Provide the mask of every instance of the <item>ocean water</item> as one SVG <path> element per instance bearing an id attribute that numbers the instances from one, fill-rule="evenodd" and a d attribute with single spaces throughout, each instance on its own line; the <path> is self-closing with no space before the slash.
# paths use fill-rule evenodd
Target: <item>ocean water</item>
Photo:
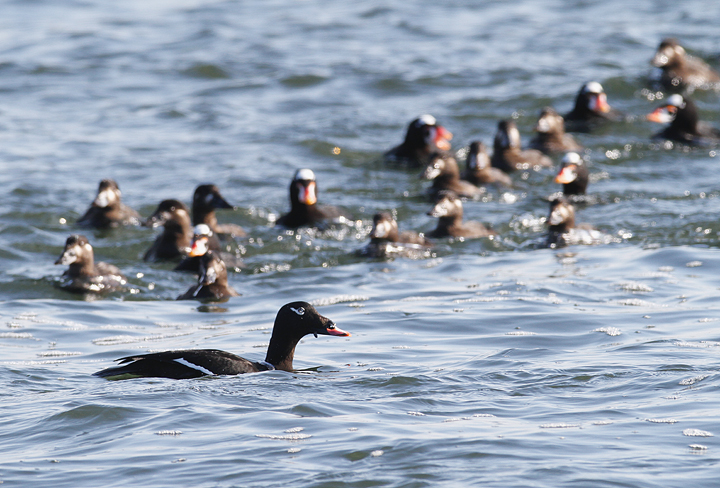
<path id="1" fill-rule="evenodd" d="M 534 487 L 647 487 L 714 486 L 720 474 L 718 396 L 720 360 L 718 148 L 669 147 L 650 138 L 662 127 L 643 120 L 665 94 L 648 85 L 649 61 L 662 37 L 677 36 L 690 52 L 720 67 L 719 7 L 702 2 L 539 1 L 359 2 L 122 1 L 0 1 L 0 177 L 5 195 L 0 204 L 0 432 L 2 486 L 105 487 L 147 486 L 256 487 L 283 484 L 306 487 L 441 486 Z M 464 203 L 465 218 L 490 224 L 500 234 L 494 239 L 439 241 L 424 259 L 367 260 L 353 253 L 365 244 L 374 212 L 394 211 L 402 229 L 428 232 L 436 226 L 419 172 L 389 168 L 379 160 L 384 151 L 401 142 L 409 120 L 429 112 L 454 134 L 453 147 L 461 153 L 472 139 L 491 144 L 498 120 L 513 117 L 527 143 L 542 106 L 568 112 L 581 85 L 590 79 L 603 83 L 611 105 L 628 114 L 628 120 L 577 136 L 591 169 L 590 201 L 577 207 L 577 221 L 593 224 L 607 236 L 608 244 L 543 250 L 548 196 L 558 191 L 553 170 L 518 172 L 513 187 Z M 190 201 L 196 185 L 213 182 L 237 209 L 218 212 L 219 221 L 242 224 L 249 236 L 229 245 L 247 265 L 229 278 L 241 296 L 222 303 L 176 302 L 194 278 L 172 272 L 171 263 L 147 264 L 141 258 L 158 231 L 137 227 L 85 232 L 95 249 L 96 258 L 119 266 L 129 278 L 130 289 L 99 298 L 73 295 L 55 287 L 63 268 L 53 264 L 103 178 L 117 179 L 125 202 L 147 217 L 163 198 Z M 296 371 L 184 380 L 144 379 L 110 382 L 91 375 L 129 353 L 186 348 L 216 348 L 263 360 L 275 314 L 285 302 L 306 299 L 353 336 L 305 338 L 296 350 Z M 344 206 L 355 219 L 326 232 L 276 230 L 273 220 L 288 209 L 288 185 L 295 170 L 305 166 L 317 173 L 320 202 Z M 703 119 L 720 128 L 719 93 L 693 93 Z"/>

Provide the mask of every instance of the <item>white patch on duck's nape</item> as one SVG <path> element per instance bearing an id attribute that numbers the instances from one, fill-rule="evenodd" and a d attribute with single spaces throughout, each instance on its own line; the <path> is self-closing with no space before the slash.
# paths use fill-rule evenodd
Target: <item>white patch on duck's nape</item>
<path id="1" fill-rule="evenodd" d="M 177 358 L 173 360 L 178 363 L 207 375 L 214 375 L 215 373 L 201 366 L 192 363 L 183 358 Z"/>
<path id="2" fill-rule="evenodd" d="M 418 127 L 424 125 L 434 126 L 437 125 L 437 120 L 432 115 L 428 114 L 423 114 L 418 118 L 416 123 Z"/>
<path id="3" fill-rule="evenodd" d="M 604 92 L 604 90 L 602 86 L 599 82 L 591 81 L 593 82 L 589 82 L 584 86 L 583 91 L 584 93 L 588 93 L 599 94 Z"/>
<path id="4" fill-rule="evenodd" d="M 193 232 L 194 236 L 208 236 L 208 237 L 213 235 L 213 233 L 209 226 L 205 224 L 199 224 L 194 227 L 194 231 Z"/>
<path id="5" fill-rule="evenodd" d="M 566 164 L 574 164 L 579 165 L 583 164 L 583 160 L 577 152 L 569 152 L 565 154 L 565 155 L 562 159 L 561 163 L 565 165 Z"/>
<path id="6" fill-rule="evenodd" d="M 682 46 L 678 45 L 676 45 L 673 50 L 674 54 L 677 56 L 682 57 L 680 56 L 685 56 L 686 52 L 684 48 Z"/>
<path id="7" fill-rule="evenodd" d="M 685 108 L 686 104 L 686 103 L 682 95 L 678 94 L 672 94 L 667 100 L 667 104 L 678 108 L 679 109 Z"/>
<path id="8" fill-rule="evenodd" d="M 87 253 L 88 252 L 92 253 L 93 251 L 93 250 L 92 246 L 88 243 L 86 242 L 83 246 L 83 247 Z"/>
<path id="9" fill-rule="evenodd" d="M 290 310 L 296 313 L 297 315 L 302 316 L 305 314 L 305 309 L 302 307 L 300 307 L 296 309 L 292 307 L 290 307 Z"/>
<path id="10" fill-rule="evenodd" d="M 295 175 L 294 180 L 301 181 L 315 181 L 316 179 L 314 172 L 309 169 L 306 168 L 297 170 Z"/>

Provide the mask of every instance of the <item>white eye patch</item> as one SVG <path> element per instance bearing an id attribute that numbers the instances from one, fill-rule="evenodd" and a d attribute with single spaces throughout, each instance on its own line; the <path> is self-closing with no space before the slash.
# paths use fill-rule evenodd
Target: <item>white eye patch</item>
<path id="1" fill-rule="evenodd" d="M 300 316 L 304 315 L 305 311 L 306 310 L 302 307 L 300 307 L 297 309 L 290 307 L 290 309 L 298 315 Z"/>

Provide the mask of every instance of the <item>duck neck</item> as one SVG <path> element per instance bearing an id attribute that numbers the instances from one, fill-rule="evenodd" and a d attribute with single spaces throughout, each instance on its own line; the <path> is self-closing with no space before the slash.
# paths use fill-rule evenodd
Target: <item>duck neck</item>
<path id="1" fill-rule="evenodd" d="M 265 361 L 271 364 L 277 369 L 287 371 L 293 371 L 293 362 L 295 349 L 301 337 L 289 337 L 278 333 L 278 329 L 275 325 L 269 344 Z"/>
<path id="2" fill-rule="evenodd" d="M 197 209 L 193 208 L 193 226 L 200 224 L 206 224 L 211 230 L 215 231 L 217 224 L 217 220 L 214 209 L 207 210 L 203 209 Z"/>
<path id="3" fill-rule="evenodd" d="M 177 220 L 168 220 L 164 226 L 163 239 L 172 243 L 176 243 L 178 248 L 190 248 L 192 231 L 190 223 Z"/>
<path id="4" fill-rule="evenodd" d="M 441 217 L 439 218 L 437 227 L 435 233 L 445 235 L 451 234 L 451 229 L 459 228 L 462 227 L 462 213 L 458 214 Z"/>
<path id="5" fill-rule="evenodd" d="M 70 264 L 68 270 L 68 274 L 71 276 L 96 276 L 97 272 L 94 263 L 94 257 L 91 255 L 81 261 Z"/>

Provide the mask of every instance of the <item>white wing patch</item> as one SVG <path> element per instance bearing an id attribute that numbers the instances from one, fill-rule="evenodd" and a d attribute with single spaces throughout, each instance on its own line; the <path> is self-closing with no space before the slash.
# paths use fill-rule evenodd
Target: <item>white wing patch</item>
<path id="1" fill-rule="evenodd" d="M 201 366 L 191 363 L 188 361 L 182 358 L 176 358 L 178 359 L 174 359 L 174 361 L 185 366 L 198 371 L 202 372 L 203 374 L 210 375 L 214 375 L 215 373 Z"/>

